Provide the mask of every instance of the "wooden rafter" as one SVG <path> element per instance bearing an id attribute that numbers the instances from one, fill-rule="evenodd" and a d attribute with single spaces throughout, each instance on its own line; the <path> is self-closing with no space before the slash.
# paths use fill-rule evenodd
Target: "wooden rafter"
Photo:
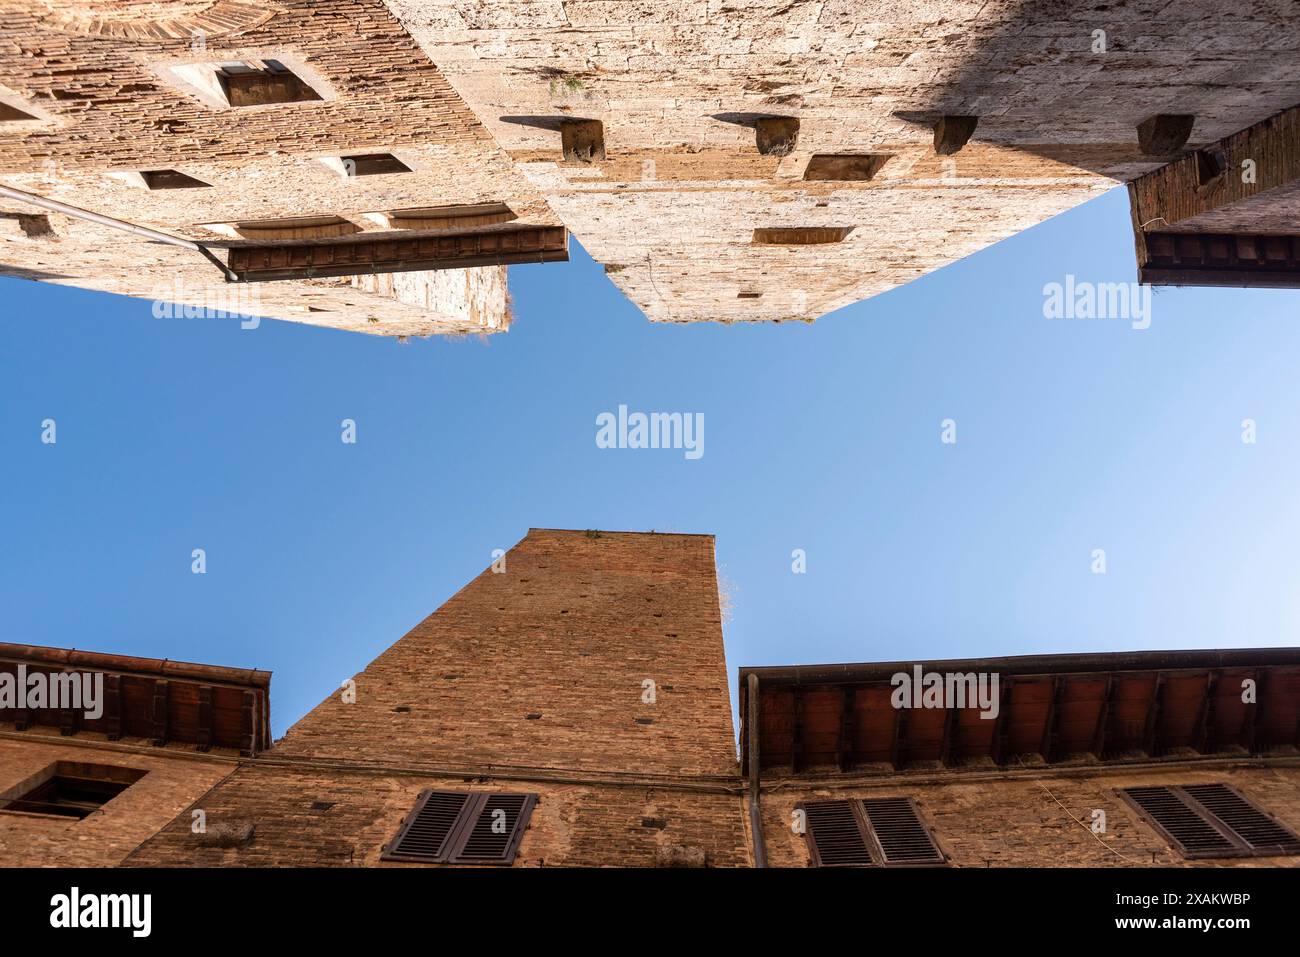
<path id="1" fill-rule="evenodd" d="M 257 709 L 258 698 L 257 694 L 251 691 L 244 691 L 241 711 L 242 727 L 241 754 L 250 757 L 254 756 L 257 752 L 259 724 L 259 713 Z"/>
<path id="2" fill-rule="evenodd" d="M 1114 674 L 1108 674 L 1106 680 L 1092 739 L 1091 751 L 1098 761 L 1104 760 L 1109 738 L 1110 716 L 1112 710 L 1113 700 L 1118 684 Z"/>
<path id="3" fill-rule="evenodd" d="M 1139 263 L 1139 282 L 1152 285 L 1164 285 L 1287 288 L 1300 288 L 1300 237 L 1286 235 L 1182 233 L 1145 233 L 1146 262 Z"/>
<path id="4" fill-rule="evenodd" d="M 1250 676 L 1255 682 L 1255 700 L 1246 703 L 1242 724 L 1241 744 L 1250 753 L 1257 753 L 1260 748 L 1258 729 L 1258 718 L 1259 710 L 1257 702 L 1261 692 L 1262 674 L 1256 669 Z"/>
<path id="5" fill-rule="evenodd" d="M 153 684 L 152 715 L 152 729 L 153 745 L 158 746 L 164 746 L 168 739 L 168 682 L 164 680 L 155 680 Z"/>
<path id="6" fill-rule="evenodd" d="M 1204 695 L 1198 712 L 1195 749 L 1202 754 L 1212 753 L 1216 748 L 1215 731 L 1217 686 L 1221 674 L 1216 670 L 1209 670 L 1207 674 Z"/>
<path id="7" fill-rule="evenodd" d="M 951 708 L 946 709 L 940 748 L 940 763 L 944 766 L 950 766 L 953 746 L 959 713 L 958 708 Z"/>
<path id="8" fill-rule="evenodd" d="M 1144 750 L 1150 758 L 1158 756 L 1159 750 L 1159 724 L 1163 698 L 1163 694 L 1166 683 L 1164 672 L 1157 672 L 1153 685 L 1146 716 L 1144 732 Z"/>
<path id="9" fill-rule="evenodd" d="M 797 773 L 802 766 L 804 729 L 803 710 L 803 696 L 800 688 L 793 689 L 791 740 L 790 769 L 792 773 Z"/>
<path id="10" fill-rule="evenodd" d="M 196 742 L 197 751 L 205 752 L 211 749 L 214 737 L 213 716 L 213 688 L 208 685 L 201 685 L 198 690 L 198 712 Z"/>
<path id="11" fill-rule="evenodd" d="M 892 733 L 890 752 L 890 761 L 895 771 L 900 769 L 905 756 L 903 741 L 906 729 L 906 708 L 895 708 L 895 718 Z"/>
<path id="12" fill-rule="evenodd" d="M 511 229 L 417 237 L 380 236 L 323 243 L 236 246 L 230 249 L 228 266 L 241 281 L 272 281 L 485 266 L 564 261 L 568 260 L 568 234 L 564 226 L 520 226 Z"/>
<path id="13" fill-rule="evenodd" d="M 59 708 L 60 735 L 65 736 L 75 735 L 80 728 L 82 713 L 77 709 L 70 707 Z M 70 673 L 65 670 L 65 674 Z M 79 680 L 79 677 L 73 679 Z"/>
<path id="14" fill-rule="evenodd" d="M 840 731 L 838 747 L 837 762 L 841 771 L 849 771 L 854 751 L 854 713 L 855 691 L 853 685 L 845 685 L 842 691 L 840 721 Z"/>
<path id="15" fill-rule="evenodd" d="M 1040 749 L 1040 753 L 1046 763 L 1051 763 L 1055 758 L 1055 754 L 1059 737 L 1058 724 L 1060 710 L 1059 705 L 1066 682 L 1062 676 L 1058 675 L 1051 678 L 1051 691 Z"/>
<path id="16" fill-rule="evenodd" d="M 1007 743 L 1006 738 L 1006 716 L 1010 709 L 1012 694 L 1013 679 L 1005 678 L 1000 683 L 1000 698 L 998 714 L 994 721 L 991 745 L 991 757 L 995 765 L 1002 765 L 1005 760 Z"/>
<path id="17" fill-rule="evenodd" d="M 116 674 L 105 674 L 104 728 L 108 740 L 113 741 L 119 740 L 122 734 L 123 706 L 121 675 Z"/>

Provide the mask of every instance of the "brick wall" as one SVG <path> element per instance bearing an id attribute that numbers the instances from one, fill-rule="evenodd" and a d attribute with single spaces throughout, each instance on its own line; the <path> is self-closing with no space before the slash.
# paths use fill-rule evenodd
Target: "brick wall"
<path id="1" fill-rule="evenodd" d="M 188 823 L 184 810 L 234 769 L 233 763 L 197 757 L 179 757 L 163 748 L 149 752 L 66 744 L 54 733 L 52 737 L 41 730 L 32 730 L 16 739 L 12 732 L 0 738 L 0 794 L 60 761 L 101 764 L 147 770 L 143 777 L 83 820 L 0 811 L 0 862 L 7 866 L 112 866 L 120 863 L 133 849 L 179 815 Z"/>
<path id="2" fill-rule="evenodd" d="M 265 762 L 246 765 L 200 803 L 210 824 L 254 825 L 257 831 L 247 847 L 223 848 L 206 845 L 190 831 L 188 817 L 179 818 L 128 858 L 128 866 L 361 866 L 418 867 L 427 865 L 379 861 L 383 845 L 393 839 L 422 789 L 535 793 L 540 797 L 523 837 L 514 866 L 655 866 L 673 846 L 703 850 L 708 867 L 748 866 L 749 860 L 740 797 L 720 793 L 706 794 L 663 787 L 568 784 L 488 778 L 364 773 L 329 768 L 287 767 Z M 313 804 L 333 804 L 326 810 L 313 809 Z"/>
<path id="3" fill-rule="evenodd" d="M 1272 767 L 1226 762 L 1212 767 L 1193 763 L 1144 769 L 1108 769 L 1076 775 L 1008 775 L 999 779 L 963 780 L 957 773 L 946 779 L 909 784 L 895 776 L 861 787 L 808 788 L 793 780 L 777 790 L 766 790 L 762 797 L 765 842 L 771 866 L 806 867 L 809 860 L 805 838 L 794 833 L 791 814 L 800 800 L 911 796 L 952 864 L 961 867 L 1300 866 L 1300 857 L 1185 861 L 1113 791 L 1132 786 L 1222 783 L 1233 785 L 1293 830 L 1300 832 L 1300 765 L 1293 762 Z M 1093 809 L 1105 810 L 1107 830 L 1101 837 L 1110 850 L 1077 821 L 1091 825 Z"/>
<path id="4" fill-rule="evenodd" d="M 246 848 L 218 849 L 199 844 L 181 818 L 131 856 L 130 864 L 374 864 L 423 788 L 525 791 L 542 796 L 521 848 L 520 865 L 654 865 L 669 846 L 703 850 L 710 866 L 741 866 L 750 862 L 738 776 L 711 536 L 534 530 L 506 554 L 502 573 L 487 570 L 355 676 L 355 704 L 337 691 L 295 725 L 269 754 L 248 763 L 203 801 L 211 821 L 251 822 L 257 835 Z M 655 703 L 645 701 L 647 679 L 655 682 Z M 326 811 L 312 811 L 313 802 L 334 802 Z"/>

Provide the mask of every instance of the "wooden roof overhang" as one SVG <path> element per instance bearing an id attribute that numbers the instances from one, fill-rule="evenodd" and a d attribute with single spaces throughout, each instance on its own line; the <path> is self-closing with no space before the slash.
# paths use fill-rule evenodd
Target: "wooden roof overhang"
<path id="1" fill-rule="evenodd" d="M 249 757 L 270 747 L 269 696 L 270 672 L 46 647 L 0 643 L 0 671 L 17 677 L 21 665 L 27 675 L 72 672 L 103 676 L 104 703 L 101 717 L 90 719 L 83 710 L 48 708 L 0 708 L 0 722 L 13 722 L 17 731 L 39 726 L 58 727 L 64 736 L 83 732 L 102 733 L 110 740 L 137 737 L 150 739 L 154 745 L 192 744 L 201 752 L 215 747 L 236 749 Z"/>
<path id="2" fill-rule="evenodd" d="M 1015 657 L 917 662 L 743 668 L 739 671 L 742 773 L 750 774 L 750 675 L 758 679 L 758 769 L 798 774 L 805 771 L 901 770 L 909 766 L 953 768 L 1020 767 L 1027 757 L 1034 764 L 1141 761 L 1157 758 L 1294 753 L 1300 746 L 1300 647 L 1211 651 L 1167 651 Z M 980 707 L 894 708 L 892 676 L 913 673 L 918 664 L 924 673 L 998 675 L 997 716 L 983 718 Z M 1243 700 L 1247 680 L 1254 681 L 1254 701 Z"/>

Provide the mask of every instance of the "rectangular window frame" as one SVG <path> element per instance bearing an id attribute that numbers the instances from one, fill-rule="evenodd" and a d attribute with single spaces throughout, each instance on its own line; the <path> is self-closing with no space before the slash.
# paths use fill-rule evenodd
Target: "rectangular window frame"
<path id="1" fill-rule="evenodd" d="M 804 839 L 810 855 L 810 867 L 856 867 L 896 869 L 903 868 L 933 868 L 950 866 L 950 858 L 939 842 L 933 828 L 925 817 L 914 799 L 909 796 L 890 796 L 878 798 L 837 799 L 801 802 L 795 808 L 804 812 Z M 826 863 L 818 845 L 814 827 L 807 813 L 809 806 L 847 805 L 870 860 L 866 862 Z M 891 858 L 872 818 L 873 809 L 885 813 L 887 803 L 896 811 L 899 801 L 922 830 L 935 856 L 928 860 L 902 860 Z"/>
<path id="2" fill-rule="evenodd" d="M 147 769 L 125 766 L 58 760 L 0 794 L 0 814 L 11 814 L 67 821 L 81 821 L 101 812 L 114 800 L 128 790 L 148 773 Z M 74 801 L 67 796 L 78 789 L 90 793 L 99 793 L 103 799 L 96 802 Z"/>
<path id="3" fill-rule="evenodd" d="M 515 860 L 533 811 L 540 798 L 534 793 L 487 791 L 449 791 L 431 789 L 421 792 L 397 833 L 383 849 L 380 860 L 408 863 L 510 866 Z M 453 819 L 436 851 L 416 851 L 403 847 L 403 843 L 412 830 L 420 823 L 421 815 L 432 801 L 462 799 Z M 518 801 L 514 822 L 506 834 L 500 850 L 492 854 L 473 851 L 469 846 L 472 839 L 483 835 L 480 825 L 487 821 L 491 825 L 488 813 L 499 809 L 504 810 L 500 805 Z"/>
<path id="4" fill-rule="evenodd" d="M 1209 782 L 1183 785 L 1141 785 L 1115 790 L 1116 795 L 1123 801 L 1177 853 L 1186 860 L 1265 857 L 1300 856 L 1300 835 L 1234 786 L 1221 782 Z M 1211 786 L 1224 788 L 1256 813 L 1266 818 L 1295 839 L 1296 849 L 1288 850 L 1286 845 L 1255 845 L 1189 792 L 1186 788 L 1202 788 Z M 1231 848 L 1201 849 L 1189 848 L 1128 792 L 1147 789 L 1162 788 L 1231 844 Z"/>

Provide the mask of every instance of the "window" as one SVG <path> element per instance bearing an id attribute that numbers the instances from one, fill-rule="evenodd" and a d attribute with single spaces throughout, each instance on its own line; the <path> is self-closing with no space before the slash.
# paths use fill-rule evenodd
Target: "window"
<path id="1" fill-rule="evenodd" d="M 244 63 L 222 64 L 216 71 L 217 79 L 224 93 L 227 103 L 232 107 L 240 107 L 312 101 L 317 101 L 322 98 L 313 88 L 280 62 L 276 60 L 265 60 L 258 63 Z"/>
<path id="2" fill-rule="evenodd" d="M 16 122 L 33 121 L 39 118 L 7 103 L 0 102 L 0 122 Z"/>
<path id="3" fill-rule="evenodd" d="M 809 161 L 804 174 L 804 181 L 870 181 L 891 157 L 886 154 L 815 154 Z"/>
<path id="4" fill-rule="evenodd" d="M 141 171 L 140 175 L 147 187 L 152 190 L 167 189 L 211 187 L 209 184 L 175 170 L 167 169 L 165 170 Z"/>
<path id="5" fill-rule="evenodd" d="M 1207 148 L 1197 151 L 1196 156 L 1198 183 L 1198 187 L 1206 187 L 1218 180 L 1227 170 L 1229 165 L 1227 157 L 1223 150 L 1218 148 Z"/>
<path id="6" fill-rule="evenodd" d="M 798 806 L 805 812 L 805 839 L 809 848 L 812 866 L 820 867 L 843 866 L 944 866 L 948 861 L 936 844 L 912 799 L 903 797 L 807 802 Z"/>
<path id="7" fill-rule="evenodd" d="M 377 153 L 375 154 L 360 154 L 340 157 L 340 159 L 346 176 L 360 176 L 411 172 L 411 168 L 390 153 Z"/>
<path id="8" fill-rule="evenodd" d="M 518 216 L 504 203 L 488 203 L 484 204 L 405 209 L 365 214 L 366 218 L 385 228 L 392 229 L 413 229 L 430 230 L 439 229 L 465 231 L 514 221 Z"/>
<path id="9" fill-rule="evenodd" d="M 838 243 L 847 237 L 853 227 L 788 227 L 786 228 L 757 228 L 753 230 L 752 240 L 753 244 L 778 245 L 808 245 Z"/>
<path id="10" fill-rule="evenodd" d="M 428 863 L 463 863 L 509 865 L 514 861 L 531 813 L 538 800 L 537 795 L 490 792 L 451 792 L 430 790 L 422 792 L 394 839 L 383 849 L 381 860 Z"/>
<path id="11" fill-rule="evenodd" d="M 140 769 L 60 761 L 0 796 L 0 811 L 50 815 L 83 819 L 125 790 L 148 772 Z"/>
<path id="12" fill-rule="evenodd" d="M 1223 784 L 1137 787 L 1120 790 L 1119 794 L 1186 859 L 1294 855 L 1300 854 L 1300 838 L 1233 788 Z"/>
<path id="13" fill-rule="evenodd" d="M 251 59 L 210 63 L 186 63 L 156 64 L 153 68 L 164 81 L 197 97 L 208 106 L 220 109 L 322 101 L 329 92 L 328 87 L 318 75 L 303 63 L 295 61 L 292 66 L 280 59 Z"/>
<path id="14" fill-rule="evenodd" d="M 232 223 L 203 224 L 208 229 L 225 237 L 258 240 L 322 239 L 349 235 L 361 232 L 361 227 L 347 219 L 335 216 L 317 216 Z"/>

